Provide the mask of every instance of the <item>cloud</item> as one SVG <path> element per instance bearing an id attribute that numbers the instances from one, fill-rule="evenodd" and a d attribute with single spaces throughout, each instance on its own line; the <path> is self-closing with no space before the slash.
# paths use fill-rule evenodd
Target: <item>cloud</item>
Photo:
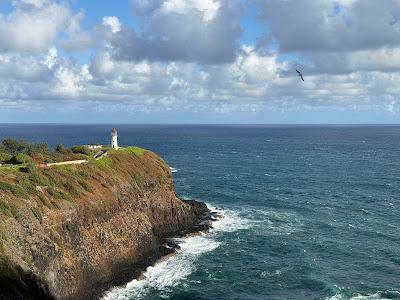
<path id="1" fill-rule="evenodd" d="M 285 52 L 344 51 L 375 49 L 382 47 L 396 47 L 400 45 L 400 8 L 397 0 L 378 1 L 370 0 L 337 1 L 325 0 L 318 1 L 308 0 L 289 0 L 285 1 L 275 0 L 261 1 L 257 1 L 261 11 L 261 18 L 271 27 L 271 32 L 278 42 L 281 51 Z"/>
<path id="2" fill-rule="evenodd" d="M 107 17 L 103 17 L 103 19 L 102 24 L 107 27 L 109 27 L 112 33 L 117 33 L 121 31 L 121 24 L 119 20 L 116 16 L 105 16 Z"/>
<path id="3" fill-rule="evenodd" d="M 240 25 L 240 13 L 242 8 L 239 1 L 234 3 L 229 1 L 211 0 L 202 1 L 198 0 L 170 0 L 166 1 L 135 1 L 133 8 L 136 14 L 142 17 L 138 19 L 143 21 L 143 31 L 137 32 L 133 28 L 123 27 L 117 31 L 110 27 L 111 19 L 107 19 L 108 23 L 104 24 L 103 37 L 109 41 L 108 45 L 111 45 L 113 57 L 118 60 L 135 61 L 145 60 L 158 61 L 178 61 L 195 62 L 208 64 L 223 63 L 229 62 L 234 60 L 241 32 Z M 115 34 L 107 34 L 107 28 L 111 31 Z"/>
<path id="4" fill-rule="evenodd" d="M 13 1 L 13 10 L 8 14 L 0 14 L 0 52 L 6 52 L 19 51 L 37 53 L 44 51 L 54 42 L 59 32 L 67 25 L 70 15 L 69 9 L 65 5 L 56 3 L 51 1 L 41 0 L 25 0 L 23 1 Z"/>
<path id="5" fill-rule="evenodd" d="M 0 57 L 0 103 L 3 107 L 34 106 L 38 103 L 75 103 L 76 107 L 89 103 L 108 108 L 114 106 L 138 109 L 143 112 L 188 111 L 196 113 L 249 114 L 261 110 L 282 111 L 361 110 L 365 108 L 398 115 L 398 100 L 400 96 L 400 53 L 398 20 L 400 13 L 392 0 L 381 2 L 380 6 L 369 0 L 312 1 L 308 0 L 254 0 L 260 9 L 260 17 L 271 38 L 266 40 L 276 42 L 272 44 L 240 44 L 242 16 L 245 1 L 204 0 L 142 0 L 132 1 L 134 27 L 123 24 L 117 15 L 103 17 L 93 30 L 83 27 L 86 11 L 80 10 L 73 12 L 68 6 L 47 0 L 13 1 L 12 11 L 0 17 Z M 304 71 L 306 82 L 301 82 L 293 71 L 296 66 Z M 87 62 L 76 52 L 88 49 L 91 55 Z M 32 32 L 39 37 L 33 40 L 26 32 Z M 375 12 L 379 19 L 372 17 Z"/>
<path id="6" fill-rule="evenodd" d="M 67 25 L 66 32 L 68 36 L 66 39 L 60 41 L 60 46 L 65 50 L 69 52 L 73 52 L 86 50 L 92 45 L 92 41 L 91 34 L 87 31 L 82 30 L 80 23 L 84 19 L 85 15 L 84 11 L 80 10 L 79 12 L 71 17 Z"/>
<path id="7" fill-rule="evenodd" d="M 267 41 L 275 40 L 278 45 L 280 54 L 296 54 L 292 62 L 293 67 L 302 68 L 307 74 L 345 74 L 364 71 L 369 72 L 373 71 L 394 72 L 400 71 L 399 55 L 400 43 L 400 13 L 399 2 L 395 0 L 382 1 L 362 0 L 323 0 L 319 1 L 305 0 L 291 0 L 283 1 L 273 0 L 263 1 L 256 0 L 261 13 L 260 17 L 269 28 L 267 35 L 271 37 Z"/>

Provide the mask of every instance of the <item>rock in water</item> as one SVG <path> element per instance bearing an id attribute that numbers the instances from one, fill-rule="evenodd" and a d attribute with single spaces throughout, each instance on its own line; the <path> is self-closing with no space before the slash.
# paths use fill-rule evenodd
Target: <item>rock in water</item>
<path id="1" fill-rule="evenodd" d="M 195 201 L 182 201 L 176 197 L 169 167 L 164 161 L 152 152 L 134 148 L 128 148 L 109 152 L 108 156 L 85 164 L 44 169 L 32 168 L 26 173 L 15 170 L 0 174 L 0 299 L 90 299 L 112 285 L 123 283 L 139 275 L 142 270 L 166 253 L 165 238 L 195 230 L 193 226 L 199 223 L 201 216 L 208 212 L 206 205 Z M 209 223 L 204 223 L 201 228 L 207 227 Z"/>

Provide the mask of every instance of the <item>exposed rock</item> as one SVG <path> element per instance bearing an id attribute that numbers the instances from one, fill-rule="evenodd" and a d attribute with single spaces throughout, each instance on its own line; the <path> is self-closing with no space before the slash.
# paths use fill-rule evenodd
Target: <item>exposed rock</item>
<path id="1" fill-rule="evenodd" d="M 57 167 L 41 170 L 39 176 L 45 176 L 49 181 L 58 183 L 59 187 L 34 188 L 40 184 L 35 184 L 32 193 L 24 196 L 0 188 L 0 299 L 90 299 L 112 285 L 120 284 L 140 275 L 143 270 L 164 255 L 174 253 L 179 246 L 166 238 L 201 230 L 208 231 L 211 227 L 211 216 L 206 205 L 196 201 L 182 201 L 176 197 L 169 167 L 157 156 L 149 151 L 133 152 L 119 150 L 109 152 L 108 156 L 97 161 L 86 164 L 71 166 L 67 169 Z M 0 181 L 17 184 L 20 175 L 16 174 L 15 178 L 8 174 L 5 178 L 0 177 Z M 68 197 L 66 188 L 77 189 L 75 197 Z M 78 181 L 80 173 L 88 175 L 84 182 Z M 59 194 L 64 195 L 65 199 L 55 198 Z"/>

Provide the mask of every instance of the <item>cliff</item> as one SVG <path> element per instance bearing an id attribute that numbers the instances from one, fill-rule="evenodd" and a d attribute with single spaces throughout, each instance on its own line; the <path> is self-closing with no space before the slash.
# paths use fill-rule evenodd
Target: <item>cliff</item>
<path id="1" fill-rule="evenodd" d="M 19 170 L 0 168 L 0 299 L 90 299 L 105 288 L 139 274 L 138 272 L 167 252 L 163 246 L 164 238 L 192 231 L 199 219 L 207 210 L 206 206 L 195 201 L 186 202 L 177 198 L 175 192 L 169 167 L 165 162 L 152 152 L 137 148 L 110 150 L 108 155 L 99 160 L 93 160 L 86 164 L 45 168 L 41 169 L 33 166 L 28 166 Z"/>

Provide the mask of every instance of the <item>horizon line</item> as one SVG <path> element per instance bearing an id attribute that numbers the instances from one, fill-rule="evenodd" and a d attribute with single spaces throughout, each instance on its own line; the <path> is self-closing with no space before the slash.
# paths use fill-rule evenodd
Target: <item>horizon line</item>
<path id="1" fill-rule="evenodd" d="M 86 126 L 93 125 L 123 125 L 136 125 L 140 126 L 144 125 L 155 126 L 153 125 L 162 126 L 170 125 L 175 126 L 206 126 L 204 125 L 211 126 L 251 126 L 400 126 L 400 123 L 120 123 L 116 122 L 116 123 L 111 122 L 99 123 L 94 122 L 94 123 L 67 122 L 3 122 L 5 123 L 0 122 L 0 125 L 82 125 Z"/>

